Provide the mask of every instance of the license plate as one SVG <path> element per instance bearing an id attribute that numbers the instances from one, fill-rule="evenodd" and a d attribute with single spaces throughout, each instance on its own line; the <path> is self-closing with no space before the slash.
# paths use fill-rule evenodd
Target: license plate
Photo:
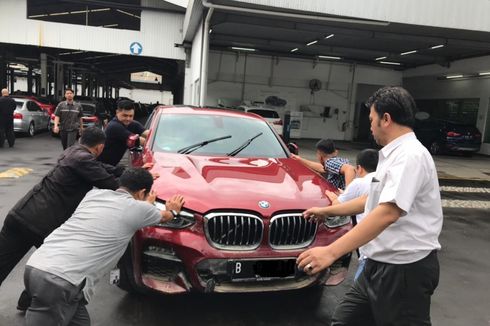
<path id="1" fill-rule="evenodd" d="M 296 263 L 295 259 L 280 259 L 276 260 L 244 260 L 228 261 L 228 272 L 233 280 L 248 279 L 252 279 L 261 280 L 279 278 L 294 277 L 296 273 L 296 268 L 295 270 Z"/>

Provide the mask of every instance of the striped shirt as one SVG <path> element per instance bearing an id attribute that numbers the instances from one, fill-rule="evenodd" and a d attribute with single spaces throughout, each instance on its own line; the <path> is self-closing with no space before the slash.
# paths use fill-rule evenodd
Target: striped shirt
<path id="1" fill-rule="evenodd" d="M 59 117 L 60 125 L 60 130 L 65 131 L 74 131 L 80 129 L 80 120 L 83 116 L 83 112 L 82 107 L 79 103 L 73 102 L 71 104 L 66 101 L 63 101 L 58 104 L 54 114 Z"/>
<path id="2" fill-rule="evenodd" d="M 331 183 L 337 188 L 344 190 L 346 185 L 344 174 L 341 174 L 341 169 L 344 164 L 349 164 L 349 161 L 347 159 L 339 157 L 334 157 L 327 159 L 324 163 L 324 167 L 327 174 L 327 180 Z"/>

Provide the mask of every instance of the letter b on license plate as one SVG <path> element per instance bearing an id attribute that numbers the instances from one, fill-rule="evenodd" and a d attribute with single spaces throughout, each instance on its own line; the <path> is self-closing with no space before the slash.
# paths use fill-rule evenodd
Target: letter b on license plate
<path id="1" fill-rule="evenodd" d="M 254 269 L 255 261 L 245 261 L 241 260 L 243 261 L 229 261 L 228 264 L 228 272 L 232 279 L 234 279 L 255 278 L 255 274 Z"/>

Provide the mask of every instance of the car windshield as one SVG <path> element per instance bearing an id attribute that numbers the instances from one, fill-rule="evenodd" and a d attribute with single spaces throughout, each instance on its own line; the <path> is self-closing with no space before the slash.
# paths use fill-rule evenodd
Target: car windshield
<path id="1" fill-rule="evenodd" d="M 15 100 L 16 105 L 16 109 L 17 108 L 19 109 L 23 107 L 24 102 L 16 101 Z"/>
<path id="2" fill-rule="evenodd" d="M 277 112 L 276 111 L 260 109 L 252 109 L 247 111 L 250 113 L 254 113 L 261 116 L 265 118 L 279 118 L 279 116 Z"/>
<path id="3" fill-rule="evenodd" d="M 221 156 L 226 156 L 234 151 L 255 136 L 261 133 L 260 137 L 256 138 L 236 155 L 238 157 L 256 157 L 279 158 L 287 158 L 286 153 L 279 141 L 268 125 L 264 121 L 237 116 L 178 114 L 162 114 L 157 127 L 152 149 L 157 152 L 167 152 L 176 153 L 183 148 L 196 144 L 200 142 L 223 137 L 224 139 L 209 143 L 192 151 L 192 155 Z M 227 138 L 224 136 L 232 136 Z"/>
<path id="4" fill-rule="evenodd" d="M 86 104 L 82 104 L 82 107 L 83 115 L 87 116 L 91 116 L 95 115 L 96 111 L 96 110 L 95 106 L 87 105 Z"/>

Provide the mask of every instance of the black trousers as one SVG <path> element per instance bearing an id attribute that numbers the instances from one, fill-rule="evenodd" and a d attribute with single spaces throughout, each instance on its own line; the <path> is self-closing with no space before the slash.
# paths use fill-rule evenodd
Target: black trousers
<path id="1" fill-rule="evenodd" d="M 416 326 L 431 325 L 430 312 L 431 297 L 438 284 L 439 278 L 439 264 L 436 251 L 433 251 L 426 257 L 414 263 L 397 265 L 377 262 L 368 259 L 363 271 L 337 307 L 332 318 L 332 326 L 348 325 L 353 326 L 396 326 Z"/>
<path id="2" fill-rule="evenodd" d="M 62 144 L 63 150 L 64 150 L 69 147 L 76 143 L 78 132 L 77 130 L 73 131 L 60 131 L 60 136 Z"/>
<path id="3" fill-rule="evenodd" d="M 42 244 L 43 240 L 37 235 L 31 232 L 17 222 L 9 215 L 7 215 L 2 229 L 0 232 L 0 285 L 18 263 L 33 246 L 38 247 Z"/>
<path id="4" fill-rule="evenodd" d="M 15 136 L 13 127 L 13 123 L 6 123 L 0 122 L 0 147 L 4 146 L 5 139 L 8 141 L 9 147 L 13 147 L 15 142 Z"/>

